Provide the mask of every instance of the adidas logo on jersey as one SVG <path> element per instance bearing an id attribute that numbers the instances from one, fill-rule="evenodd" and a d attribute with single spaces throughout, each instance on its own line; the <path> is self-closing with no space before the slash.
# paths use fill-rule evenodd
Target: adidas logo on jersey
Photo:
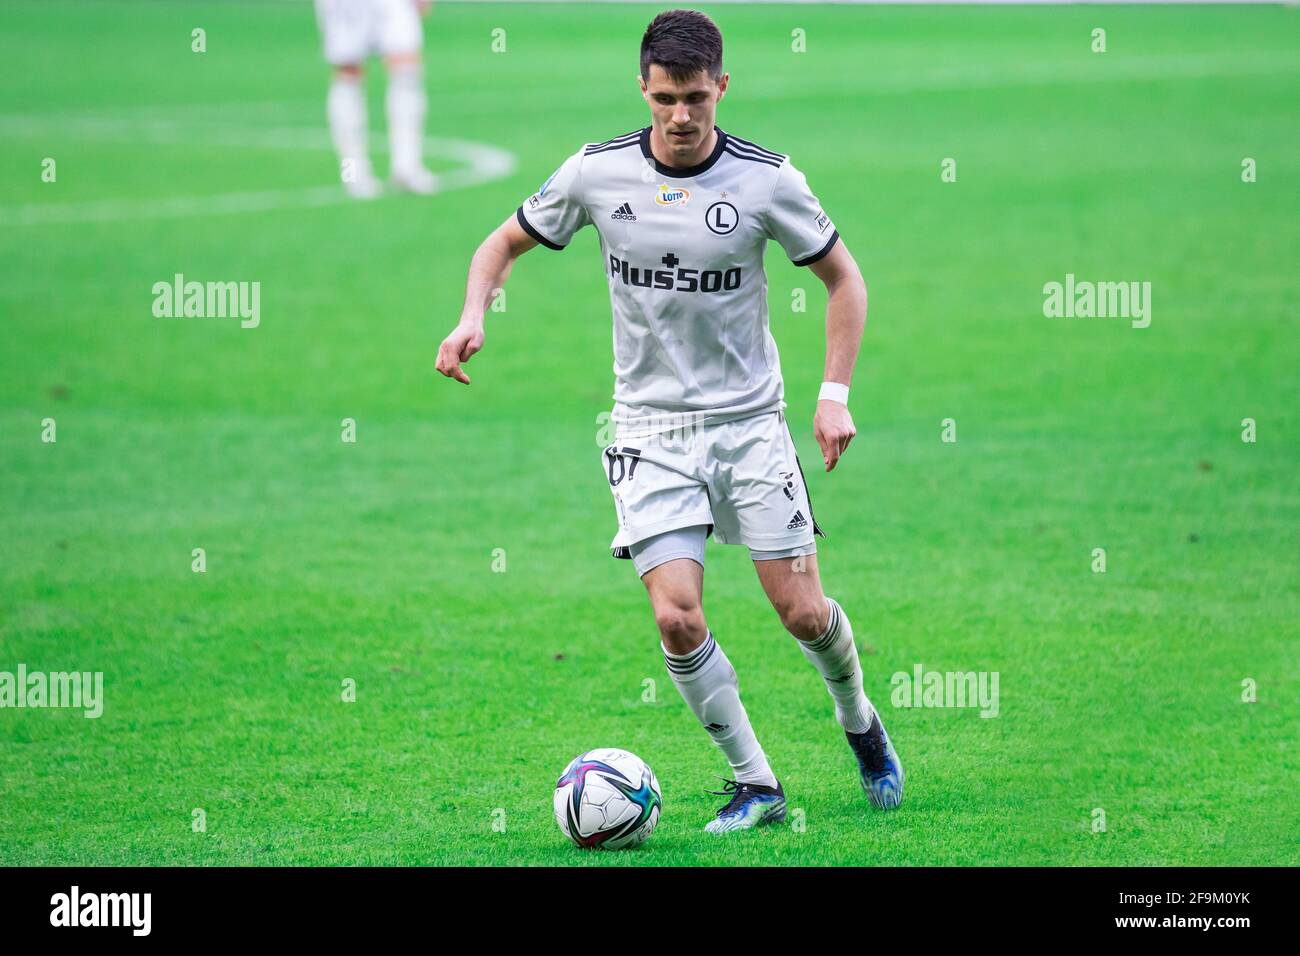
<path id="1" fill-rule="evenodd" d="M 630 203 L 625 202 L 611 215 L 611 219 L 618 220 L 635 222 L 637 218 L 630 207 Z"/>
<path id="2" fill-rule="evenodd" d="M 787 526 L 787 530 L 795 530 L 801 528 L 806 527 L 807 522 L 801 512 L 797 510 Z"/>

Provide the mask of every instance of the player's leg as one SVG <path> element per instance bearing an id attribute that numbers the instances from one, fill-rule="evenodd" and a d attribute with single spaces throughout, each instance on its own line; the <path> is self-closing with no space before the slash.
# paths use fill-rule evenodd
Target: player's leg
<path id="1" fill-rule="evenodd" d="M 323 39 L 325 58 L 332 66 L 332 76 L 327 98 L 327 116 L 332 138 L 339 157 L 341 180 L 349 194 L 357 198 L 372 198 L 380 193 L 380 186 L 373 174 L 367 150 L 368 121 L 364 85 L 363 63 L 368 49 L 368 14 L 365 0 L 317 0 L 316 8 Z"/>
<path id="2" fill-rule="evenodd" d="M 753 730 L 740 697 L 737 673 L 707 626 L 702 608 L 703 556 L 708 526 L 699 525 L 658 534 L 631 545 L 630 550 L 651 602 L 669 675 L 684 700 L 729 762 L 734 776 L 719 793 L 731 798 L 705 830 L 723 832 L 783 820 L 785 815 L 785 797 Z"/>
<path id="3" fill-rule="evenodd" d="M 858 761 L 862 783 L 874 805 L 885 808 L 897 806 L 902 794 L 903 771 L 876 712 L 864 694 L 861 669 L 849 619 L 839 604 L 823 595 L 813 537 L 819 532 L 801 467 L 782 413 L 776 412 L 718 425 L 713 446 L 718 464 L 711 500 L 721 539 L 749 546 L 762 585 L 786 628 L 798 639 L 802 651 L 819 671 L 834 702 L 836 715 Z"/>
<path id="4" fill-rule="evenodd" d="M 436 176 L 423 165 L 423 143 L 427 104 L 422 53 L 423 33 L 416 5 L 412 0 L 374 0 L 379 4 L 382 18 L 379 35 L 379 43 L 384 56 L 388 77 L 386 96 L 391 178 L 395 185 L 412 192 L 427 194 L 436 189 Z"/>
<path id="5" fill-rule="evenodd" d="M 872 804 L 882 809 L 893 809 L 901 803 L 904 779 L 903 768 L 876 711 L 864 692 L 862 670 L 849 619 L 838 602 L 823 593 L 815 553 L 791 555 L 794 548 L 767 552 L 750 550 L 761 584 L 784 626 L 797 640 L 802 652 L 819 672 L 834 703 L 835 714 L 857 759 L 861 782 Z"/>
<path id="6" fill-rule="evenodd" d="M 350 196 L 361 199 L 373 198 L 380 193 L 381 187 L 373 172 L 367 149 L 367 132 L 368 122 L 362 68 L 359 63 L 335 68 L 327 100 L 327 111 L 331 134 L 340 160 L 340 178 Z"/>
<path id="7" fill-rule="evenodd" d="M 803 653 L 821 675 L 834 702 L 837 720 L 846 731 L 863 734 L 869 727 L 875 710 L 863 691 L 862 673 L 848 620 L 838 603 L 823 594 L 815 553 L 783 558 L 784 552 L 751 552 L 760 582 L 786 630 L 796 638 Z"/>

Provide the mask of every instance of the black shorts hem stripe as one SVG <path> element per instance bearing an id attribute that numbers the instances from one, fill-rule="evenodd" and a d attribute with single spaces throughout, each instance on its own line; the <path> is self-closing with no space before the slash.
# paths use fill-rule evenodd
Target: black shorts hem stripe
<path id="1" fill-rule="evenodd" d="M 811 493 L 799 459 L 796 452 L 796 464 L 799 470 L 801 481 L 803 485 L 808 502 L 810 520 L 812 520 L 814 536 L 828 537 L 817 523 L 813 509 L 811 498 Z"/>
<path id="2" fill-rule="evenodd" d="M 517 210 L 516 214 L 517 220 L 527 234 L 541 244 L 553 250 L 563 250 L 565 246 L 557 244 L 544 236 L 529 223 L 524 214 L 522 204 Z"/>
<path id="3" fill-rule="evenodd" d="M 819 261 L 828 254 L 838 239 L 838 231 L 834 229 L 832 235 L 826 243 L 819 251 L 808 257 L 793 262 L 793 265 L 800 267 L 811 265 Z"/>

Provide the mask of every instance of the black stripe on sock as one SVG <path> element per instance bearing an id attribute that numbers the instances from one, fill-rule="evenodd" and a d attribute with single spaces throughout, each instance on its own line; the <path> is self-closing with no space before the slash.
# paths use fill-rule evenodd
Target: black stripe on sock
<path id="1" fill-rule="evenodd" d="M 683 676 L 696 672 L 705 665 L 712 656 L 717 646 L 710 632 L 703 643 L 687 655 L 681 656 L 670 655 L 665 653 L 665 664 L 672 675 Z"/>
<path id="2" fill-rule="evenodd" d="M 828 600 L 828 607 L 831 611 L 826 632 L 808 645 L 813 652 L 818 653 L 828 648 L 838 639 L 840 632 L 841 615 L 837 605 Z"/>
<path id="3" fill-rule="evenodd" d="M 689 658 L 673 657 L 664 654 L 664 662 L 668 664 L 668 669 L 678 674 L 687 674 L 698 669 L 711 653 L 715 645 L 710 641 L 706 641 L 691 653 Z"/>

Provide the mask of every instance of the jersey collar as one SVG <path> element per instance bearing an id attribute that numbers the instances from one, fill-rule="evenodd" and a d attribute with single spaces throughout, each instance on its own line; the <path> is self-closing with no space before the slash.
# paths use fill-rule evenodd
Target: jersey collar
<path id="1" fill-rule="evenodd" d="M 643 155 L 660 175 L 675 178 L 688 178 L 696 176 L 711 168 L 722 155 L 728 135 L 720 128 L 716 126 L 717 138 L 715 147 L 710 155 L 699 164 L 689 167 L 675 167 L 660 163 L 652 152 L 650 144 L 651 126 L 641 130 L 640 145 Z"/>

